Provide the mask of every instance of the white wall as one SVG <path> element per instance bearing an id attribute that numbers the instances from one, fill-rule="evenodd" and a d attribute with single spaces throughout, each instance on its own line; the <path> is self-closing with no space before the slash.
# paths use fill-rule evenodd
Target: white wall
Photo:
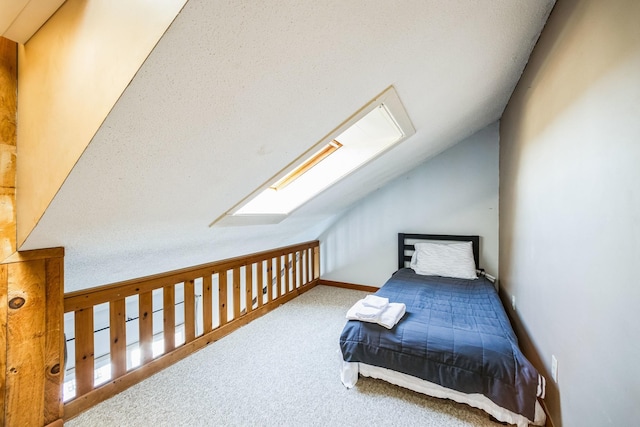
<path id="1" fill-rule="evenodd" d="M 448 234 L 477 234 L 481 236 L 481 265 L 491 274 L 497 274 L 498 266 L 498 159 L 499 145 L 498 124 L 494 123 L 374 192 L 349 210 L 320 236 L 321 248 L 322 278 L 336 281 L 373 286 L 381 286 L 397 268 L 397 232 Z"/>
<path id="2" fill-rule="evenodd" d="M 528 335 L 527 356 L 532 359 L 539 358 L 538 369 L 548 375 L 547 403 L 556 426 L 637 426 L 640 418 L 640 283 L 637 275 L 640 256 L 640 24 L 640 2 L 633 0 L 602 1 L 598 0 L 566 0 L 557 3 L 501 120 L 500 147 L 500 265 L 501 288 L 517 299 L 516 319 L 521 325 L 519 329 Z M 549 380 L 552 354 L 558 359 L 558 383 Z"/>

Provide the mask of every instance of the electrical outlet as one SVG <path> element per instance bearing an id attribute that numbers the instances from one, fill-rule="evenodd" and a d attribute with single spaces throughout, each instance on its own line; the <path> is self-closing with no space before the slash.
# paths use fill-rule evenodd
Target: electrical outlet
<path id="1" fill-rule="evenodd" d="M 558 362 L 555 356 L 556 355 L 552 355 L 551 372 L 553 380 L 557 383 L 558 381 Z"/>
<path id="2" fill-rule="evenodd" d="M 516 299 L 515 295 L 512 295 L 511 298 L 511 302 L 512 308 L 515 312 L 516 308 Z"/>

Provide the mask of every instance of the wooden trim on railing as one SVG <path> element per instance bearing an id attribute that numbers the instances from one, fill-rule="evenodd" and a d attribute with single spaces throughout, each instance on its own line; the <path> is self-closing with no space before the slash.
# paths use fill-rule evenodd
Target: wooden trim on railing
<path id="1" fill-rule="evenodd" d="M 232 331 L 319 284 L 319 241 L 314 241 L 170 272 L 67 294 L 64 299 L 64 313 L 74 313 L 75 331 L 75 365 L 76 397 L 64 405 L 64 418 L 68 419 L 95 404 L 119 392 Z M 103 355 L 94 355 L 94 306 L 108 304 L 108 324 L 110 337 L 109 356 L 112 365 L 110 382 L 94 387 L 94 363 Z M 127 371 L 127 321 L 136 319 L 127 319 L 127 297 L 137 296 L 138 345 L 141 366 Z M 153 359 L 154 326 L 153 311 L 154 302 L 153 298 L 155 290 L 162 291 L 162 303 L 163 319 L 164 354 Z M 184 323 L 180 324 L 184 332 L 184 343 L 178 346 L 175 341 L 176 325 L 176 286 L 182 286 L 184 297 L 179 314 L 184 314 Z M 214 278 L 217 284 L 218 302 L 214 303 Z M 197 311 L 198 298 L 202 298 L 202 314 Z M 196 295 L 196 283 L 199 291 L 202 284 L 201 294 Z M 198 328 L 200 319 L 204 328 Z"/>
<path id="2" fill-rule="evenodd" d="M 374 293 L 378 291 L 381 288 L 370 286 L 357 284 L 353 284 L 344 282 L 333 281 L 320 278 L 318 284 L 321 285 L 336 287 L 354 290 L 363 291 Z"/>

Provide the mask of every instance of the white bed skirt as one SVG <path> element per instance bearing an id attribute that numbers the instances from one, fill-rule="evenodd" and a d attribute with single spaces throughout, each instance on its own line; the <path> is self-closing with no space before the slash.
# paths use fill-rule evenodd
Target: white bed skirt
<path id="1" fill-rule="evenodd" d="M 519 427 L 526 427 L 532 424 L 538 426 L 545 426 L 546 416 L 539 402 L 536 400 L 535 413 L 535 419 L 531 420 L 497 405 L 485 396 L 481 394 L 467 394 L 441 386 L 419 378 L 387 369 L 356 362 L 346 362 L 341 359 L 341 382 L 348 388 L 354 387 L 358 380 L 359 375 L 383 380 L 388 382 L 414 391 L 434 397 L 448 399 L 481 409 L 499 421 L 517 425 Z"/>

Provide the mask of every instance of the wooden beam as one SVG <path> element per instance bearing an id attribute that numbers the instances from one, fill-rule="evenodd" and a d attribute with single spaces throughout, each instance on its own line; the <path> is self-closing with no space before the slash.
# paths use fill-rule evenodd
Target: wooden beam
<path id="1" fill-rule="evenodd" d="M 0 208 L 0 260 L 4 260 L 16 251 L 16 236 L 15 193 L 17 125 L 17 44 L 0 36 Z"/>
<path id="2" fill-rule="evenodd" d="M 7 354 L 6 350 L 7 336 L 7 326 L 8 304 L 7 294 L 8 288 L 8 266 L 0 264 L 0 345 L 1 343 L 0 352 L 0 425 L 5 425 L 6 392 L 6 380 Z"/>
<path id="3" fill-rule="evenodd" d="M 5 418 L 5 425 L 28 425 L 39 426 L 44 424 L 44 395 L 46 358 L 45 353 L 46 339 L 45 335 L 46 327 L 46 280 L 45 261 L 39 260 L 26 263 L 10 264 L 8 272 L 8 306 L 6 348 L 7 356 Z"/>

